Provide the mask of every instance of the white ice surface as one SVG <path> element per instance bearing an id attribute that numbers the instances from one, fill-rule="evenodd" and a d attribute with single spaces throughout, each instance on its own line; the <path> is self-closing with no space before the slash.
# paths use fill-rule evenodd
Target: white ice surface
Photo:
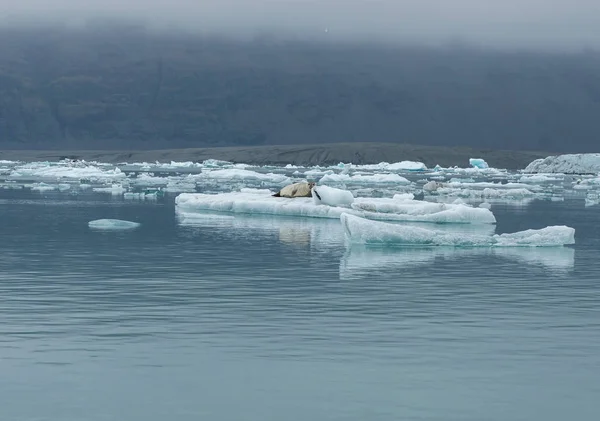
<path id="1" fill-rule="evenodd" d="M 102 230 L 124 230 L 133 229 L 139 227 L 140 223 L 130 221 L 115 219 L 98 219 L 98 220 L 89 221 L 88 225 L 90 228 Z"/>
<path id="2" fill-rule="evenodd" d="M 356 174 L 352 175 L 344 174 L 326 174 L 319 180 L 319 184 L 334 183 L 377 184 L 386 184 L 390 183 L 397 184 L 410 184 L 409 180 L 397 174 L 391 173 L 386 173 L 382 174 L 376 174 L 368 175 Z"/>
<path id="3" fill-rule="evenodd" d="M 77 180 L 82 179 L 88 179 L 96 181 L 102 181 L 119 179 L 123 179 L 127 176 L 118 168 L 113 168 L 107 165 L 94 164 L 83 162 L 77 162 L 73 163 L 69 162 L 47 163 L 49 162 L 35 162 L 15 166 L 10 175 L 11 178 L 54 179 L 56 180 L 73 179 Z"/>
<path id="4" fill-rule="evenodd" d="M 347 235 L 351 242 L 361 244 L 381 244 L 415 246 L 445 246 L 468 247 L 504 247 L 533 246 L 540 247 L 561 246 L 574 243 L 575 229 L 565 226 L 552 226 L 537 230 L 527 230 L 514 233 L 487 235 L 452 233 L 412 226 L 407 224 L 393 224 L 361 218 L 344 212 L 340 219 Z"/>
<path id="5" fill-rule="evenodd" d="M 369 218 L 381 220 L 450 223 L 477 223 L 492 224 L 496 222 L 494 215 L 489 209 L 476 208 L 465 205 L 442 204 L 406 199 L 356 198 L 351 207 L 341 206 L 315 205 L 312 198 L 285 198 L 271 197 L 271 193 L 254 193 L 232 192 L 217 194 L 191 193 L 182 193 L 176 197 L 175 202 L 179 210 L 187 212 L 204 211 L 210 211 L 253 214 L 265 214 L 325 218 L 338 218 L 344 212 Z"/>
<path id="6" fill-rule="evenodd" d="M 317 205 L 340 206 L 348 206 L 352 204 L 354 200 L 353 194 L 349 191 L 321 185 L 321 186 L 314 186 L 311 192 L 314 204 Z"/>
<path id="7" fill-rule="evenodd" d="M 364 170 L 394 171 L 422 171 L 427 170 L 427 166 L 424 163 L 416 161 L 406 161 L 402 161 L 393 163 L 383 162 L 376 164 L 353 165 L 353 168 Z"/>
<path id="8" fill-rule="evenodd" d="M 198 179 L 205 179 L 226 181 L 237 180 L 252 180 L 272 183 L 275 184 L 287 184 L 291 183 L 291 179 L 285 175 L 270 173 L 260 173 L 255 171 L 243 169 L 215 169 L 217 170 L 204 171 L 200 174 L 196 175 Z"/>
<path id="9" fill-rule="evenodd" d="M 588 153 L 586 154 L 567 154 L 547 157 L 542 159 L 538 159 L 531 162 L 523 171 L 527 173 L 580 173 L 600 173 L 600 153 Z"/>

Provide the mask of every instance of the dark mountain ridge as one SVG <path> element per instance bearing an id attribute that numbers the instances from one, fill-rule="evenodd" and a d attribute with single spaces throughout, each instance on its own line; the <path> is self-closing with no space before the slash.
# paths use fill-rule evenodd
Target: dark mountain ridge
<path id="1" fill-rule="evenodd" d="M 597 151 L 600 132 L 600 54 L 588 51 L 569 53 L 540 53 L 485 51 L 459 47 L 425 48 L 313 41 L 287 41 L 261 37 L 241 41 L 210 36 L 158 33 L 135 27 L 110 26 L 73 30 L 55 28 L 0 28 L 0 149 L 149 149 L 268 145 L 287 145 L 350 142 L 383 142 L 496 149 L 541 150 L 560 153 Z"/>

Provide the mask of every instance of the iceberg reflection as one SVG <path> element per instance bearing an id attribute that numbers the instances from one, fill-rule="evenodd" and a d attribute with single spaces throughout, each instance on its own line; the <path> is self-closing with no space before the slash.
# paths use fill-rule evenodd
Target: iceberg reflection
<path id="1" fill-rule="evenodd" d="M 497 257 L 532 266 L 538 266 L 550 271 L 563 272 L 574 269 L 574 261 L 575 249 L 566 247 L 546 248 L 523 247 L 519 248 L 461 248 L 449 247 L 385 248 L 374 248 L 358 245 L 349 246 L 340 262 L 340 280 L 347 280 L 374 276 L 378 273 L 388 273 L 432 264 L 437 259 L 451 260 L 464 259 L 479 259 L 485 257 Z"/>

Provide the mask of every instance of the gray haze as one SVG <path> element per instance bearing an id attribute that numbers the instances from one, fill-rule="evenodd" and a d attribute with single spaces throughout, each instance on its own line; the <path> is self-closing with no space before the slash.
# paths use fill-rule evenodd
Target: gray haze
<path id="1" fill-rule="evenodd" d="M 296 36 L 340 40 L 373 40 L 400 43 L 437 44 L 468 44 L 489 47 L 498 47 L 548 49 L 595 48 L 600 47 L 600 0 L 509 0 L 497 1 L 473 0 L 421 0 L 417 1 L 395 0 L 174 0 L 93 0 L 85 2 L 78 0 L 0 0 L 0 17 L 2 25 L 10 25 L 58 20 L 84 25 L 87 18 L 115 18 L 138 21 L 167 29 L 172 28 L 224 33 L 234 36 L 246 35 L 258 31 L 275 31 L 281 36 Z"/>

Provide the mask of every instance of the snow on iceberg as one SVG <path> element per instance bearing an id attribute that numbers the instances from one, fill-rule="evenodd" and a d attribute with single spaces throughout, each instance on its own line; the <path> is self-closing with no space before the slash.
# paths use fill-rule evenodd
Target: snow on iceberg
<path id="1" fill-rule="evenodd" d="M 492 224 L 496 222 L 493 214 L 489 209 L 475 208 L 465 205 L 432 204 L 428 202 L 413 200 L 406 200 L 363 198 L 355 198 L 351 206 L 338 206 L 316 205 L 313 198 L 284 198 L 272 197 L 270 193 L 261 193 L 257 191 L 252 193 L 233 192 L 217 194 L 195 193 L 182 193 L 176 197 L 175 201 L 178 211 L 188 212 L 209 211 L 254 214 L 263 214 L 326 218 L 339 218 L 343 212 L 368 218 L 382 220 L 446 223 L 477 223 Z M 397 212 L 392 209 L 388 209 L 384 212 L 380 212 L 390 201 L 393 205 L 401 203 L 405 206 L 396 208 Z"/>
<path id="2" fill-rule="evenodd" d="M 577 174 L 591 174 L 600 172 L 600 153 L 587 153 L 583 154 L 566 154 L 537 159 L 533 161 L 525 168 L 523 172 L 528 173 L 554 173 Z"/>
<path id="3" fill-rule="evenodd" d="M 478 158 L 470 158 L 469 161 L 470 165 L 475 168 L 483 169 L 487 169 L 490 167 L 489 166 L 485 160 Z"/>
<path id="4" fill-rule="evenodd" d="M 393 224 L 361 218 L 344 212 L 340 218 L 348 238 L 354 243 L 365 244 L 380 244 L 422 246 L 488 247 L 505 247 L 528 246 L 542 247 L 561 246 L 574 243 L 575 229 L 565 226 L 551 226 L 536 230 L 528 230 L 512 233 L 489 236 L 485 235 L 458 233 L 451 233 L 407 225 Z"/>
<path id="5" fill-rule="evenodd" d="M 108 230 L 124 230 L 133 229 L 138 227 L 142 224 L 134 222 L 125 220 L 113 219 L 99 219 L 88 222 L 88 226 L 93 229 Z"/>

